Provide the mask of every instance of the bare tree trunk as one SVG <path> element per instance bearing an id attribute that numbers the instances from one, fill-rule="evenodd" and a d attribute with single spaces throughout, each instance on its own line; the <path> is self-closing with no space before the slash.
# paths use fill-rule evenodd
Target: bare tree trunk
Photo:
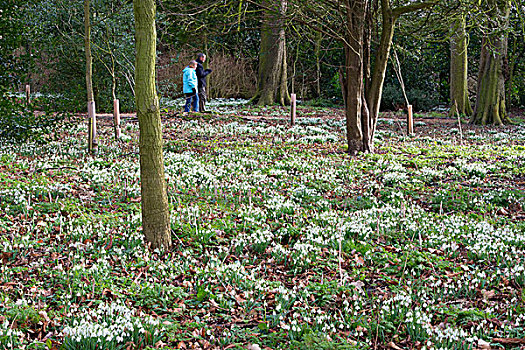
<path id="1" fill-rule="evenodd" d="M 394 15 L 389 0 L 381 0 L 382 18 L 382 28 L 380 42 L 375 59 L 374 67 L 370 81 L 369 89 L 367 91 L 367 101 L 369 109 L 370 121 L 370 138 L 373 140 L 375 133 L 382 95 L 383 88 L 389 56 L 391 51 L 395 25 L 397 19 Z"/>
<path id="2" fill-rule="evenodd" d="M 210 98 L 214 97 L 210 83 L 211 79 L 211 75 L 209 74 L 208 74 L 205 79 L 206 79 L 206 83 L 207 99 L 212 99 Z M 208 57 L 209 57 L 208 46 L 208 37 L 205 33 L 204 36 L 204 49 L 203 53 Z M 203 66 L 204 70 L 209 68 L 209 59 L 206 59 L 204 63 L 203 62 Z"/>
<path id="3" fill-rule="evenodd" d="M 347 133 L 348 153 L 354 155 L 363 150 L 362 107 L 364 90 L 363 81 L 363 47 L 364 27 L 366 15 L 367 4 L 367 0 L 360 0 L 352 1 L 346 0 L 347 14 L 347 25 L 349 33 L 345 49 L 346 75 L 345 83 L 346 99 L 346 125 Z"/>
<path id="4" fill-rule="evenodd" d="M 471 123 L 485 125 L 489 124 L 502 125 L 508 119 L 506 115 L 504 64 L 507 58 L 507 35 L 501 33 L 502 28 L 492 28 L 495 32 L 485 36 L 482 43 L 478 81 L 477 96 L 475 109 L 471 119 Z M 510 8 L 510 4 L 509 0 L 492 0 L 489 5 L 493 6 L 494 11 L 492 15 L 495 18 L 499 18 L 503 21 L 503 26 L 508 26 Z"/>
<path id="5" fill-rule="evenodd" d="M 375 130 L 375 126 L 379 111 L 379 106 L 388 58 L 388 54 L 391 47 L 395 20 L 391 13 L 388 1 L 383 1 L 388 4 L 387 10 L 388 18 L 384 12 L 382 37 L 374 68 L 373 74 L 371 74 L 370 61 L 371 32 L 369 28 L 371 20 L 372 2 L 365 0 L 346 2 L 348 17 L 348 27 L 349 33 L 347 41 L 349 45 L 345 51 L 346 55 L 346 76 L 343 81 L 345 85 L 342 90 L 346 92 L 345 104 L 346 110 L 348 153 L 353 154 L 360 152 L 374 152 L 373 142 Z"/>
<path id="6" fill-rule="evenodd" d="M 155 14 L 156 10 L 155 0 L 134 0 L 134 5 L 136 49 L 136 71 L 135 75 L 136 87 L 136 102 L 140 133 L 139 143 L 142 204 L 142 225 L 146 240 L 150 243 L 153 248 L 171 246 L 171 240 L 169 210 L 165 178 L 162 141 L 162 129 L 158 97 L 156 93 L 155 82 L 156 44 Z"/>
<path id="7" fill-rule="evenodd" d="M 286 11 L 287 4 L 287 0 L 265 0 L 265 6 L 273 10 L 265 10 L 261 31 L 261 40 L 259 58 L 259 63 L 258 84 L 257 91 L 252 101 L 260 105 L 270 105 L 276 102 L 287 106 L 290 102 L 290 97 L 287 85 L 286 40 L 284 24 L 282 17 Z"/>
<path id="8" fill-rule="evenodd" d="M 316 69 L 316 93 L 317 97 L 321 97 L 321 66 L 320 62 L 322 38 L 322 33 L 320 32 L 316 32 L 315 47 Z"/>
<path id="9" fill-rule="evenodd" d="M 366 87 L 365 92 L 366 101 L 362 98 L 361 124 L 362 142 L 362 147 L 361 151 L 368 152 L 374 152 L 373 143 L 379 112 L 387 66 L 390 53 L 392 46 L 395 24 L 398 18 L 402 15 L 423 9 L 433 6 L 437 1 L 433 0 L 414 3 L 394 8 L 393 9 L 389 0 L 381 0 L 382 29 L 380 41 L 375 58 L 374 67 L 370 74 L 370 55 L 371 35 L 366 28 L 373 25 L 371 16 L 377 9 L 378 4 L 377 1 L 361 1 L 352 1 L 352 8 L 356 8 L 360 2 L 365 12 L 363 20 L 365 24 L 364 34 L 362 35 L 363 49 L 362 47 L 364 65 L 363 72 L 365 76 Z M 356 37 L 353 31 L 349 36 Z"/>
<path id="10" fill-rule="evenodd" d="M 466 22 L 465 18 L 463 15 L 457 22 L 454 27 L 450 42 L 451 59 L 450 62 L 450 98 L 451 100 L 450 115 L 461 114 L 469 116 L 473 113 L 468 94 L 468 61 L 467 50 L 468 52 L 467 35 L 465 30 Z"/>
<path id="11" fill-rule="evenodd" d="M 90 152 L 96 152 L 97 148 L 96 131 L 96 112 L 92 81 L 92 57 L 90 41 L 91 37 L 90 10 L 90 0 L 84 0 L 84 27 L 85 31 L 84 36 L 84 40 L 86 60 L 86 82 L 87 100 L 88 122 L 88 148 Z"/>
<path id="12" fill-rule="evenodd" d="M 343 68 L 345 67 L 339 67 L 339 82 L 341 87 L 341 91 L 343 99 L 345 109 L 346 111 L 347 105 L 347 100 L 346 102 L 347 96 L 347 85 L 345 72 L 347 71 Z"/>
<path id="13" fill-rule="evenodd" d="M 377 115 L 371 115 L 368 102 L 366 92 L 371 91 L 372 80 L 371 61 L 371 55 L 372 33 L 374 17 L 375 12 L 378 6 L 378 0 L 375 0 L 368 5 L 365 17 L 365 25 L 363 41 L 363 56 L 364 88 L 365 93 L 362 94 L 362 99 L 361 120 L 363 131 L 363 152 L 368 153 L 374 152 L 374 142 L 373 144 L 375 129 L 375 124 L 377 119 Z"/>
<path id="14" fill-rule="evenodd" d="M 506 100 L 507 104 L 512 105 L 512 97 L 513 83 L 516 67 L 517 62 L 518 62 L 522 52 L 517 52 L 517 38 L 513 36 L 512 45 L 512 51 L 514 54 L 512 57 L 509 53 L 508 58 L 509 63 L 508 74 L 508 79 L 506 85 Z"/>
<path id="15" fill-rule="evenodd" d="M 437 4 L 441 0 L 434 0 L 402 2 L 408 4 L 392 7 L 391 0 L 343 0 L 335 1 L 325 0 L 320 2 L 324 4 L 330 4 L 336 13 L 332 17 L 342 19 L 342 32 L 340 37 L 337 31 L 334 36 L 342 41 L 345 53 L 345 66 L 340 68 L 339 75 L 345 105 L 348 152 L 354 154 L 361 152 L 373 152 L 375 130 L 377 122 L 389 55 L 391 50 L 396 20 L 402 15 L 429 8 Z M 371 51 L 373 31 L 376 26 L 380 28 L 381 37 L 373 61 Z M 320 26 L 320 30 L 329 35 L 332 29 L 328 24 L 325 32 L 322 22 L 318 20 L 312 21 Z M 375 23 L 376 15 L 381 7 L 381 19 Z M 312 15 L 317 16 L 319 12 L 314 11 Z M 371 66 L 372 60 L 374 64 L 372 71 Z M 296 1 L 296 5 L 304 2 Z M 307 12 L 310 5 L 306 5 Z"/>

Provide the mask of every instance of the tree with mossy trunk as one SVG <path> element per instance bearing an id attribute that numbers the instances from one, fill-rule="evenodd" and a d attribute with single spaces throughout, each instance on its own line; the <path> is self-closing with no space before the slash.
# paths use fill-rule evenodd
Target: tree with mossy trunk
<path id="1" fill-rule="evenodd" d="M 478 79 L 478 83 L 475 110 L 471 118 L 471 123 L 485 125 L 491 124 L 498 125 L 503 125 L 508 119 L 506 113 L 505 90 L 505 69 L 507 58 L 507 36 L 506 31 L 509 25 L 510 7 L 510 0 L 489 0 L 486 5 L 488 6 L 489 12 L 488 24 L 482 42 Z"/>
<path id="2" fill-rule="evenodd" d="M 456 19 L 454 26 L 453 24 L 450 40 L 450 97 L 451 103 L 449 115 L 463 114 L 464 115 L 471 116 L 473 112 L 469 98 L 468 89 L 468 42 L 467 34 L 465 29 L 466 25 L 465 15 L 460 15 L 460 17 Z"/>
<path id="3" fill-rule="evenodd" d="M 155 85 L 156 41 L 155 15 L 156 11 L 155 0 L 133 0 L 135 23 L 136 56 L 135 67 L 135 95 L 140 134 L 139 139 L 142 225 L 145 238 L 152 248 L 167 247 L 171 246 L 170 219 L 164 168 L 162 130 L 159 103 Z"/>
<path id="4" fill-rule="evenodd" d="M 287 62 L 286 39 L 284 16 L 286 12 L 287 0 L 263 0 L 263 18 L 261 26 L 261 39 L 259 55 L 258 81 L 256 94 L 251 101 L 259 105 L 271 105 L 275 103 L 282 105 L 286 105 L 290 104 L 290 95 L 288 90 L 287 77 Z"/>

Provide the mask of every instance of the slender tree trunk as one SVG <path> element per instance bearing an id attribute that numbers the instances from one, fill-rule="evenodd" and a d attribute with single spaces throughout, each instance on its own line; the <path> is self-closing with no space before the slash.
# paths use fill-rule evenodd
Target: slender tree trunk
<path id="1" fill-rule="evenodd" d="M 90 152 L 96 152 L 97 148 L 96 133 L 96 112 L 92 81 L 92 57 L 90 41 L 91 37 L 90 10 L 90 0 L 84 0 L 84 40 L 86 60 L 86 82 L 87 100 L 88 122 L 88 148 Z"/>
<path id="2" fill-rule="evenodd" d="M 296 49 L 296 51 L 293 63 L 292 70 L 291 89 L 291 93 L 297 93 L 295 92 L 296 78 L 296 69 L 297 63 L 299 56 L 299 50 L 300 46 L 301 45 L 297 44 Z"/>
<path id="3" fill-rule="evenodd" d="M 388 60 L 391 49 L 396 20 L 402 15 L 430 7 L 436 4 L 438 0 L 432 0 L 414 3 L 395 8 L 391 7 L 390 0 L 381 0 L 382 18 L 382 27 L 380 43 L 375 57 L 374 68 L 370 77 L 369 58 L 371 35 L 366 28 L 372 25 L 370 14 L 375 12 L 377 8 L 377 1 L 365 0 L 345 0 L 343 7 L 347 15 L 345 50 L 346 63 L 345 76 L 341 76 L 342 89 L 346 97 L 345 102 L 347 129 L 348 151 L 351 155 L 360 152 L 372 152 L 375 132 Z M 366 81 L 366 91 L 363 85 Z"/>
<path id="4" fill-rule="evenodd" d="M 134 5 L 136 50 L 135 95 L 140 133 L 139 143 L 142 205 L 142 225 L 146 240 L 150 243 L 153 248 L 171 246 L 171 241 L 169 210 L 165 178 L 162 141 L 162 129 L 159 106 L 159 102 L 155 86 L 156 39 L 155 16 L 156 9 L 155 0 L 134 0 Z"/>
<path id="5" fill-rule="evenodd" d="M 90 41 L 91 35 L 90 12 L 90 0 L 84 0 L 84 29 L 85 31 L 84 40 L 86 59 L 86 82 L 87 98 L 88 102 L 94 100 L 93 88 L 92 83 L 92 57 Z"/>
<path id="6" fill-rule="evenodd" d="M 450 49 L 451 53 L 450 66 L 450 98 L 451 100 L 450 115 L 461 114 L 469 116 L 473 113 L 468 94 L 468 58 L 467 53 L 468 49 L 467 36 L 465 29 L 466 23 L 465 17 L 463 15 L 454 26 L 450 41 Z"/>
<path id="7" fill-rule="evenodd" d="M 320 61 L 321 51 L 322 37 L 322 33 L 317 31 L 316 35 L 315 46 L 316 69 L 316 93 L 317 97 L 321 97 L 321 66 Z"/>
<path id="8" fill-rule="evenodd" d="M 369 87 L 367 91 L 367 102 L 369 107 L 370 123 L 370 139 L 373 140 L 375 132 L 380 109 L 380 105 L 389 57 L 392 46 L 395 24 L 397 19 L 394 15 L 389 0 L 381 0 L 382 22 L 382 28 L 379 47 L 378 47 L 375 59 L 374 69 L 373 69 Z"/>
<path id="9" fill-rule="evenodd" d="M 521 45 L 520 47 L 518 43 L 521 43 L 521 37 L 513 36 L 512 45 L 512 49 L 513 55 L 508 57 L 508 77 L 506 80 L 506 105 L 512 105 L 512 95 L 514 84 L 513 84 L 515 76 L 518 63 L 520 62 L 525 52 L 525 48 Z"/>
<path id="10" fill-rule="evenodd" d="M 265 0 L 264 3 L 267 8 L 274 9 L 265 11 L 261 32 L 261 40 L 259 58 L 259 64 L 258 83 L 257 92 L 251 100 L 259 105 L 270 105 L 276 102 L 282 105 L 287 105 L 291 102 L 287 84 L 287 67 L 286 40 L 284 24 L 282 17 L 286 11 L 287 0 Z"/>
<path id="11" fill-rule="evenodd" d="M 507 35 L 500 32 L 506 28 L 492 28 L 495 32 L 487 35 L 483 38 L 478 80 L 477 96 L 475 109 L 471 119 L 471 123 L 485 125 L 489 124 L 502 125 L 508 119 L 506 115 L 505 88 L 504 64 L 507 58 Z M 501 19 L 504 27 L 508 26 L 510 8 L 510 4 L 509 0 L 492 0 L 489 5 L 492 5 L 493 10 L 492 17 Z"/>
<path id="12" fill-rule="evenodd" d="M 211 99 L 213 95 L 210 83 L 211 79 L 211 74 L 208 74 L 205 79 L 206 79 L 206 85 L 207 95 L 208 99 Z M 204 49 L 203 53 L 208 57 L 209 57 L 208 48 L 208 37 L 205 33 L 204 38 Z M 209 68 L 209 61 L 208 59 L 204 62 L 203 66 L 204 70 Z"/>
<path id="13" fill-rule="evenodd" d="M 347 96 L 347 90 L 346 73 L 345 75 L 346 69 L 343 67 L 339 67 L 339 72 L 338 70 L 339 76 L 339 82 L 341 87 L 341 91 L 343 99 L 343 101 L 345 109 L 346 111 L 347 105 L 347 100 L 346 102 Z M 346 53 L 345 56 L 346 58 Z"/>

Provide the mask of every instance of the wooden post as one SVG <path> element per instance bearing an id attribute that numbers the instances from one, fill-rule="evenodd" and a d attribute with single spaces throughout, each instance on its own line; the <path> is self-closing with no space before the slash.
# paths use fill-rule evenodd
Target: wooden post
<path id="1" fill-rule="evenodd" d="M 296 94 L 291 94 L 291 118 L 290 122 L 291 126 L 293 126 L 295 125 L 296 113 Z"/>
<path id="2" fill-rule="evenodd" d="M 407 132 L 409 136 L 414 133 L 413 113 L 412 105 L 408 105 L 407 107 L 408 111 L 407 118 Z"/>
<path id="3" fill-rule="evenodd" d="M 31 94 L 30 86 L 28 83 L 25 87 L 26 96 L 26 100 L 27 104 L 30 104 L 31 100 L 31 98 L 30 94 Z"/>
<path id="4" fill-rule="evenodd" d="M 93 101 L 89 101 L 88 104 L 88 143 L 89 151 L 92 152 L 96 152 L 97 148 L 96 133 L 97 135 L 96 128 L 96 121 L 95 102 Z"/>
<path id="5" fill-rule="evenodd" d="M 115 137 L 117 140 L 119 139 L 121 135 L 120 122 L 119 100 L 118 99 L 114 99 L 114 104 L 113 102 L 114 110 L 113 112 L 114 122 Z"/>
<path id="6" fill-rule="evenodd" d="M 460 137 L 460 145 L 463 145 L 463 135 L 461 122 L 461 118 L 459 112 L 455 113 L 457 114 L 458 125 Z M 456 106 L 456 110 L 457 112 L 457 108 Z"/>

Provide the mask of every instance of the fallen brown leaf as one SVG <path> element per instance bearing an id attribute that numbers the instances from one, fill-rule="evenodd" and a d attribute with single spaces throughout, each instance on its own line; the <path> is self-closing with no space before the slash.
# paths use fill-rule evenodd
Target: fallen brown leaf
<path id="1" fill-rule="evenodd" d="M 391 348 L 395 350 L 402 350 L 404 349 L 398 346 L 393 342 L 392 341 L 387 344 L 390 348 Z"/>
<path id="2" fill-rule="evenodd" d="M 515 338 L 493 338 L 492 340 L 493 342 L 497 342 L 506 345 L 518 345 L 525 344 L 525 339 Z"/>

